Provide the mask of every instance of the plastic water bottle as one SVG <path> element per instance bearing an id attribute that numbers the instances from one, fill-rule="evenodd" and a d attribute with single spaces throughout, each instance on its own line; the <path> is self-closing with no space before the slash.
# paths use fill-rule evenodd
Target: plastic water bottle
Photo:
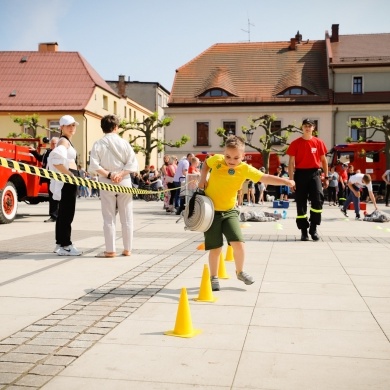
<path id="1" fill-rule="evenodd" d="M 277 214 L 277 210 L 274 210 L 274 214 Z"/>
<path id="2" fill-rule="evenodd" d="M 282 218 L 285 219 L 286 219 L 287 215 L 287 214 L 286 210 L 283 210 L 282 214 Z"/>

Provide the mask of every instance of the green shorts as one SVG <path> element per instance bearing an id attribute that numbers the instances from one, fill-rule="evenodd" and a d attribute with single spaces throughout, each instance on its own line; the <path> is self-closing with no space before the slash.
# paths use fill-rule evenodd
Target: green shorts
<path id="1" fill-rule="evenodd" d="M 228 242 L 244 242 L 242 232 L 240 227 L 239 214 L 239 210 L 235 209 L 232 209 L 227 211 L 216 211 L 214 215 L 214 219 L 210 228 L 204 233 L 205 241 L 205 250 L 215 249 L 223 246 L 223 234 Z"/>

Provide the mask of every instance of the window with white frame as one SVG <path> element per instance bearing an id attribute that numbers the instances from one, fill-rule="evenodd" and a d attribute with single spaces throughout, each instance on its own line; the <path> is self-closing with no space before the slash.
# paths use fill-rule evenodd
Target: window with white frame
<path id="1" fill-rule="evenodd" d="M 49 121 L 48 126 L 49 129 L 51 129 L 47 131 L 47 136 L 50 140 L 53 137 L 58 137 L 60 133 L 60 126 L 59 121 Z"/>
<path id="2" fill-rule="evenodd" d="M 196 146 L 209 146 L 209 122 L 197 122 L 196 125 L 196 139 L 197 141 Z"/>
<path id="3" fill-rule="evenodd" d="M 362 94 L 363 92 L 363 77 L 361 76 L 353 76 L 353 80 L 352 93 L 355 94 Z"/>
<path id="4" fill-rule="evenodd" d="M 108 110 L 108 96 L 104 95 L 103 96 L 103 108 L 104 110 Z"/>
<path id="5" fill-rule="evenodd" d="M 232 121 L 224 121 L 223 123 L 223 127 L 227 136 L 232 135 L 236 135 L 236 122 Z"/>
<path id="6" fill-rule="evenodd" d="M 350 130 L 352 141 L 356 142 L 360 140 L 365 141 L 366 141 L 367 135 L 367 129 L 363 129 L 356 126 L 351 126 Z M 361 124 L 364 125 L 366 124 L 366 118 L 364 117 L 354 117 L 350 119 L 351 123 L 360 121 Z"/>

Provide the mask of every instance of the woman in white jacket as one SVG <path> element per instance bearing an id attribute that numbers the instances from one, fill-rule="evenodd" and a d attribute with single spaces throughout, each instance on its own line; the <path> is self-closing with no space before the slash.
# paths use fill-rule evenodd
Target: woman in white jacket
<path id="1" fill-rule="evenodd" d="M 77 189 L 76 185 L 51 180 L 50 189 L 53 194 L 53 199 L 58 200 L 59 202 L 58 216 L 56 222 L 55 236 L 56 240 L 56 245 L 54 252 L 61 256 L 78 256 L 82 254 L 72 243 L 71 238 L 71 226 L 75 212 Z M 49 168 L 55 171 L 72 176 L 79 176 L 76 163 L 77 153 L 72 144 L 71 140 L 76 131 L 76 127 L 78 124 L 73 117 L 69 115 L 64 115 L 60 120 L 61 136 L 56 148 L 50 153 L 49 160 Z"/>

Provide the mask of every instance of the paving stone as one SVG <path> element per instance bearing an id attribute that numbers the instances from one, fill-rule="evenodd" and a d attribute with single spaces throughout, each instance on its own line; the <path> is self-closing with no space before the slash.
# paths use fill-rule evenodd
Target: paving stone
<path id="1" fill-rule="evenodd" d="M 6 344 L 7 345 L 20 345 L 24 343 L 29 340 L 29 338 L 21 337 L 8 337 L 0 342 L 0 345 Z"/>
<path id="2" fill-rule="evenodd" d="M 27 386 L 31 386 L 40 387 L 42 386 L 50 380 L 52 379 L 52 376 L 38 375 L 32 374 L 28 374 L 15 383 L 16 385 Z"/>
<path id="3" fill-rule="evenodd" d="M 74 340 L 76 341 L 72 341 L 68 346 L 68 347 L 73 348 L 82 348 L 87 349 L 96 343 L 94 341 L 78 340 Z"/>
<path id="4" fill-rule="evenodd" d="M 34 390 L 38 389 L 38 387 L 26 386 L 19 386 L 14 385 L 6 387 L 7 390 Z"/>
<path id="5" fill-rule="evenodd" d="M 76 338 L 76 340 L 87 341 L 97 341 L 101 339 L 103 335 L 97 334 L 86 334 L 84 333 L 80 335 Z"/>
<path id="6" fill-rule="evenodd" d="M 46 319 L 52 320 L 50 319 L 57 320 L 61 320 L 69 317 L 68 315 L 62 314 L 54 314 L 47 316 Z"/>
<path id="7" fill-rule="evenodd" d="M 44 358 L 45 357 L 44 355 L 36 354 L 15 353 L 11 352 L 11 353 L 4 354 L 4 355 L 0 357 L 0 361 L 28 363 L 35 363 Z"/>
<path id="8" fill-rule="evenodd" d="M 56 365 L 40 364 L 33 368 L 30 372 L 32 374 L 42 375 L 55 376 L 65 368 L 65 366 Z"/>
<path id="9" fill-rule="evenodd" d="M 37 325 L 33 324 L 23 329 L 25 331 L 30 331 L 35 332 L 33 331 L 42 332 L 48 329 L 50 327 L 48 326 Z"/>
<path id="10" fill-rule="evenodd" d="M 9 352 L 11 349 L 15 348 L 15 345 L 0 344 L 0 352 L 3 353 Z"/>
<path id="11" fill-rule="evenodd" d="M 8 373 L 0 372 L 0 384 L 9 384 L 11 383 L 20 377 L 22 375 L 19 373 Z"/>
<path id="12" fill-rule="evenodd" d="M 50 346 L 44 345 L 46 346 L 38 345 L 21 345 L 16 348 L 13 352 L 16 353 L 27 353 L 29 354 L 33 353 L 38 354 L 50 354 L 55 351 L 59 347 L 57 346 Z"/>
<path id="13" fill-rule="evenodd" d="M 71 316 L 66 319 L 61 321 L 59 324 L 60 325 L 71 326 L 84 326 L 88 327 L 94 324 L 97 320 L 93 319 L 94 320 L 88 319 L 90 320 L 86 319 L 82 320 L 77 318 L 78 319 L 74 319 L 73 316 Z"/>
<path id="14" fill-rule="evenodd" d="M 77 357 L 81 356 L 81 354 L 85 352 L 86 348 L 75 348 L 65 347 L 63 348 L 62 348 L 53 355 L 58 356 L 68 356 Z"/>
<path id="15" fill-rule="evenodd" d="M 35 332 L 24 331 L 20 331 L 10 336 L 13 338 L 19 338 L 17 337 L 30 339 L 32 338 L 39 334 L 41 332 L 33 331 Z"/>
<path id="16" fill-rule="evenodd" d="M 63 325 L 56 325 L 47 330 L 49 331 L 47 332 L 63 332 L 80 333 L 84 331 L 87 327 L 85 326 L 81 326 L 71 325 L 67 326 Z"/>
<path id="17" fill-rule="evenodd" d="M 71 334 L 74 335 L 70 338 L 65 338 L 67 339 L 61 338 L 44 338 L 42 337 L 36 338 L 28 342 L 27 345 L 42 346 L 64 346 L 77 334 Z"/>
<path id="18" fill-rule="evenodd" d="M 39 333 L 39 338 L 48 338 L 53 339 L 51 338 L 67 339 L 71 339 L 75 337 L 80 332 L 44 332 L 40 334 Z M 32 340 L 28 343 L 30 343 L 35 340 Z"/>
<path id="19" fill-rule="evenodd" d="M 35 365 L 31 363 L 27 363 L 7 362 L 1 362 L 0 365 L 0 372 L 9 373 L 22 373 L 27 371 L 31 369 L 31 368 Z"/>
<path id="20" fill-rule="evenodd" d="M 113 328 L 117 326 L 117 323 L 105 321 L 102 321 L 95 324 L 95 327 L 100 328 Z"/>
<path id="21" fill-rule="evenodd" d="M 52 320 L 47 319 L 43 319 L 41 320 L 36 322 L 35 324 L 38 325 L 46 326 L 47 325 L 49 326 L 57 324 L 58 320 L 56 320 L 52 319 Z"/>
<path id="22" fill-rule="evenodd" d="M 91 334 L 97 334 L 104 335 L 108 333 L 112 330 L 109 328 L 101 328 L 91 327 L 84 333 Z"/>
<path id="23" fill-rule="evenodd" d="M 76 358 L 72 356 L 51 356 L 43 362 L 46 365 L 63 366 L 67 366 L 71 364 Z"/>

